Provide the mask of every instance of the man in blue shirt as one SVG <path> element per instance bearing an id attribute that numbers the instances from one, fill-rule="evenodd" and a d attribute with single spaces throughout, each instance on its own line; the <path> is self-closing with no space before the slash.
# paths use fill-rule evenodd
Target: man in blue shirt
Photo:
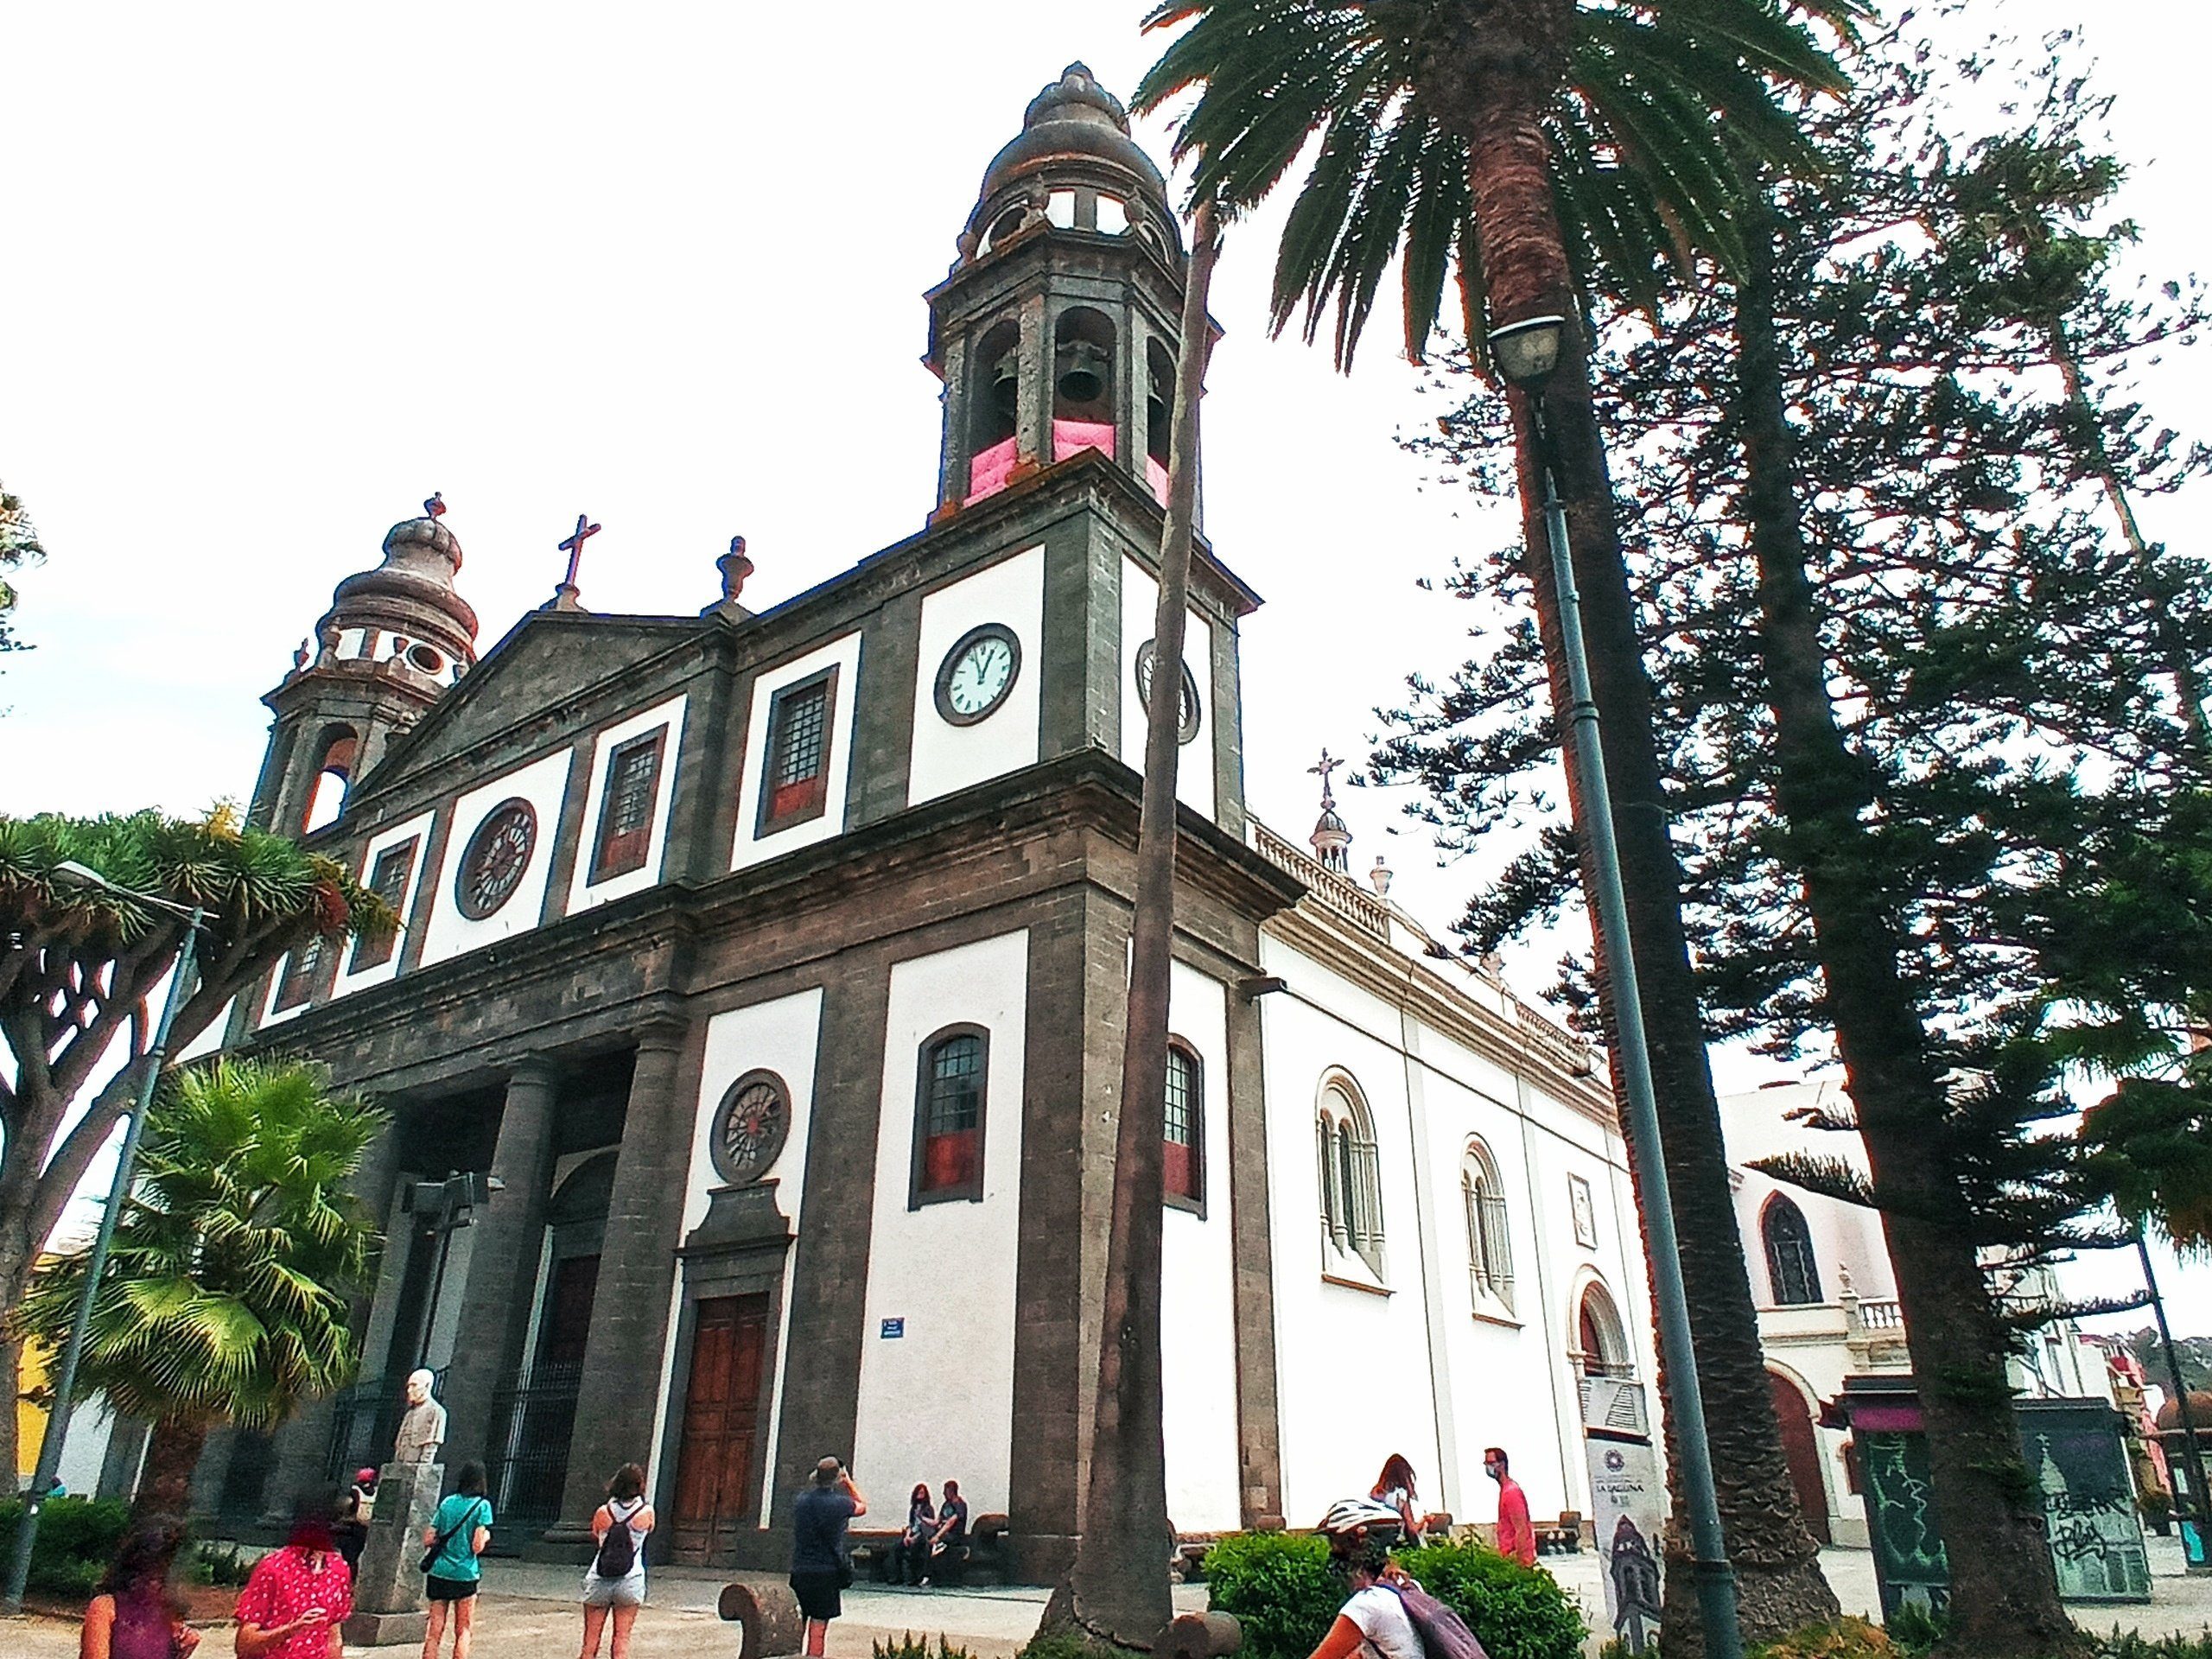
<path id="1" fill-rule="evenodd" d="M 943 1484 L 944 1496 L 939 1510 L 938 1525 L 933 1535 L 929 1574 L 933 1582 L 961 1583 L 967 1551 L 967 1536 L 969 1511 L 956 1480 L 947 1479 Z"/>
<path id="2" fill-rule="evenodd" d="M 810 1485 L 795 1498 L 792 1512 L 794 1538 L 790 1581 L 806 1621 L 805 1653 L 812 1659 L 823 1659 L 828 1623 L 842 1613 L 841 1590 L 850 1581 L 845 1541 L 850 1519 L 868 1513 L 866 1500 L 836 1457 L 826 1455 L 817 1465 Z"/>

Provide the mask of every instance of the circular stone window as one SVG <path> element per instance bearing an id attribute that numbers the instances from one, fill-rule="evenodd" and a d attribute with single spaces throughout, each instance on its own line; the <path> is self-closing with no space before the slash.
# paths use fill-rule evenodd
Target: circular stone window
<path id="1" fill-rule="evenodd" d="M 1199 728 L 1199 690 L 1187 660 L 1182 665 L 1182 683 L 1179 702 L 1178 744 L 1187 745 L 1196 739 Z M 1137 648 L 1135 659 L 1135 677 L 1141 709 L 1148 704 L 1154 664 L 1154 642 L 1148 639 Z"/>
<path id="2" fill-rule="evenodd" d="M 409 663 L 418 671 L 429 675 L 437 675 L 444 668 L 444 658 L 436 650 L 427 645 L 417 644 L 410 648 L 407 653 Z"/>
<path id="3" fill-rule="evenodd" d="M 788 1091 L 782 1079 L 773 1071 L 754 1069 L 738 1078 L 724 1094 L 715 1119 L 709 1150 L 714 1166 L 726 1182 L 735 1186 L 757 1181 L 772 1166 L 785 1143 L 791 1122 Z"/>
<path id="4" fill-rule="evenodd" d="M 495 807 L 480 823 L 466 848 L 456 878 L 454 893 L 460 912 L 470 919 L 485 919 L 498 911 L 510 899 L 528 868 L 534 852 L 538 824 L 534 806 L 520 798 L 512 798 Z"/>
<path id="5" fill-rule="evenodd" d="M 1003 624 L 980 625 L 960 638 L 944 657 L 935 679 L 935 702 L 940 716 L 953 726 L 969 726 L 985 720 L 1003 703 L 1019 677 L 1021 658 L 1019 639 Z"/>

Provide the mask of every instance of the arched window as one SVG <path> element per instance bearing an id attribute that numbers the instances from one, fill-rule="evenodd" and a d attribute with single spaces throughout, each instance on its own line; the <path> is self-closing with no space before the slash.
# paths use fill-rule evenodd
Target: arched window
<path id="1" fill-rule="evenodd" d="M 1073 307 L 1059 315 L 1055 328 L 1052 378 L 1052 460 L 1062 461 L 1089 447 L 1110 456 L 1115 454 L 1116 421 L 1114 391 L 1116 338 L 1112 324 L 1103 314 L 1086 307 Z"/>
<path id="2" fill-rule="evenodd" d="M 321 756 L 302 811 L 301 824 L 302 832 L 312 832 L 333 822 L 340 815 L 355 770 L 359 744 L 358 737 L 351 728 L 340 726 L 327 728 L 320 741 Z"/>
<path id="3" fill-rule="evenodd" d="M 1021 372 L 1019 327 L 1008 320 L 988 331 L 973 348 L 968 371 L 969 471 L 965 499 L 975 500 L 1006 486 L 1017 458 L 1018 446 L 1016 436 Z"/>
<path id="4" fill-rule="evenodd" d="M 1762 1214 L 1761 1227 L 1773 1299 L 1777 1306 L 1818 1305 L 1824 1300 L 1808 1226 L 1800 1208 L 1787 1197 L 1778 1193 L 1770 1198 Z"/>
<path id="5" fill-rule="evenodd" d="M 1172 452 L 1172 439 L 1176 367 L 1173 358 L 1163 342 L 1156 339 L 1147 341 L 1146 477 L 1156 499 L 1165 505 L 1167 493 Z"/>
<path id="6" fill-rule="evenodd" d="M 1194 1051 L 1172 1039 L 1167 1052 L 1163 1122 L 1163 1193 L 1166 1202 L 1178 1207 L 1202 1210 L 1205 1192 L 1204 1147 L 1204 1108 L 1201 1065 Z"/>
<path id="7" fill-rule="evenodd" d="M 1578 1351 L 1573 1356 L 1584 1376 L 1629 1378 L 1634 1372 L 1623 1325 L 1610 1294 L 1600 1283 L 1592 1281 L 1586 1287 L 1580 1300 L 1577 1317 Z"/>
<path id="8" fill-rule="evenodd" d="M 1470 1142 L 1463 1160 L 1462 1186 L 1468 1242 L 1472 1298 L 1478 1313 L 1514 1312 L 1512 1259 L 1503 1185 L 1488 1149 L 1479 1140 Z"/>
<path id="9" fill-rule="evenodd" d="M 982 1198 L 985 1120 L 988 1089 L 988 1032 L 973 1026 L 950 1027 L 934 1035 L 921 1047 L 917 1091 L 911 1207 L 945 1200 Z"/>
<path id="10" fill-rule="evenodd" d="M 1337 1258 L 1357 1257 L 1379 1279 L 1385 1272 L 1377 1158 L 1370 1117 L 1350 1079 L 1338 1074 L 1322 1090 L 1317 1120 L 1325 1255 L 1333 1253 Z"/>

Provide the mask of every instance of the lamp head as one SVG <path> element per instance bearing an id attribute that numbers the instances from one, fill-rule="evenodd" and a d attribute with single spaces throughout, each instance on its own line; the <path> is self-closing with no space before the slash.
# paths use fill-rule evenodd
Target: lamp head
<path id="1" fill-rule="evenodd" d="M 53 866 L 49 873 L 53 877 L 73 885 L 106 888 L 112 886 L 106 877 L 77 861 L 64 860 Z"/>
<path id="2" fill-rule="evenodd" d="M 1566 317 L 1554 315 L 1526 318 L 1493 329 L 1487 338 L 1491 357 L 1500 373 L 1512 385 L 1530 390 L 1541 385 L 1556 368 L 1567 323 Z"/>

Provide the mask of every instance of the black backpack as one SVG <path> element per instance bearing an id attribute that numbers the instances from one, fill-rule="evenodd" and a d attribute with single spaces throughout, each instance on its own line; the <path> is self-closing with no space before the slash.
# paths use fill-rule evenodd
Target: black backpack
<path id="1" fill-rule="evenodd" d="M 605 1506 L 612 1523 L 602 1537 L 593 1562 L 594 1574 L 603 1579 L 620 1579 L 629 1574 L 636 1563 L 636 1542 L 628 1523 L 644 1506 L 641 1502 L 626 1516 L 616 1516 L 611 1503 Z"/>

